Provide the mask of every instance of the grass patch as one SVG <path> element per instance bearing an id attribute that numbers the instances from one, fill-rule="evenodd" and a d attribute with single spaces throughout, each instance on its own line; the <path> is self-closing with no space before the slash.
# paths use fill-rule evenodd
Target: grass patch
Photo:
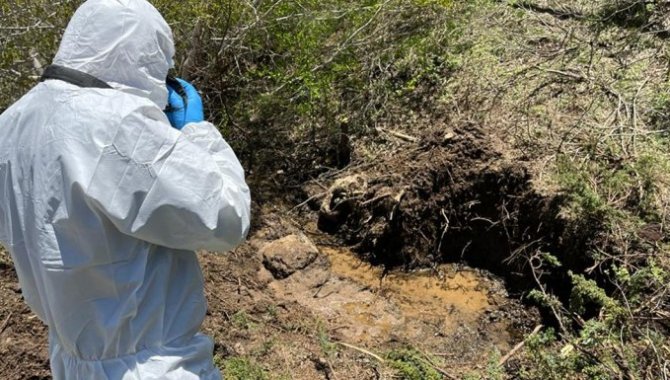
<path id="1" fill-rule="evenodd" d="M 270 378 L 268 373 L 260 366 L 247 357 L 234 357 L 223 360 L 219 360 L 219 365 L 222 370 L 224 378 L 228 380 L 269 380 Z"/>
<path id="2" fill-rule="evenodd" d="M 251 330 L 256 328 L 257 324 L 247 312 L 243 310 L 236 312 L 231 318 L 231 321 L 234 327 L 245 330 Z"/>

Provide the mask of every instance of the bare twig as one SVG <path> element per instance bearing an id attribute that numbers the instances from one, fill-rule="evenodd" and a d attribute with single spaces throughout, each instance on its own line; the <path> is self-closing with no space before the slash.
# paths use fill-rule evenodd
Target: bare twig
<path id="1" fill-rule="evenodd" d="M 359 352 L 367 355 L 375 359 L 381 363 L 385 363 L 385 360 L 378 355 L 373 353 L 368 350 L 343 342 L 335 342 L 338 344 L 347 348 L 349 348 Z"/>
<path id="2" fill-rule="evenodd" d="M 419 141 L 419 139 L 415 137 L 397 131 L 384 129 L 378 126 L 377 131 L 387 133 L 397 138 L 410 142 L 415 143 Z"/>
<path id="3" fill-rule="evenodd" d="M 328 193 L 329 192 L 324 192 L 312 196 L 308 198 L 308 199 L 292 208 L 291 211 L 293 211 L 302 207 L 306 205 L 310 202 L 314 200 L 319 199 L 325 197 Z"/>
<path id="4" fill-rule="evenodd" d="M 499 363 L 499 366 L 502 366 L 513 356 L 522 348 L 524 347 L 528 338 L 532 337 L 538 333 L 542 328 L 544 326 L 540 325 L 537 325 L 531 333 L 523 341 L 519 343 L 510 351 L 504 356 L 500 359 Z"/>
<path id="5" fill-rule="evenodd" d="M 6 319 L 5 320 L 0 327 L 0 334 L 2 334 L 8 326 L 12 316 L 13 316 L 13 312 L 10 312 Z"/>
<path id="6" fill-rule="evenodd" d="M 548 294 L 544 285 L 539 278 L 542 276 L 537 274 L 537 271 L 541 268 L 541 260 L 538 253 L 534 253 L 536 254 L 528 259 L 529 264 L 531 269 L 531 273 L 538 287 L 545 297 L 550 298 L 549 294 Z M 554 303 L 549 302 L 549 306 L 558 323 L 560 330 L 564 335 L 567 331 L 562 320 L 561 315 L 553 304 Z M 534 263 L 534 260 L 539 260 L 540 264 Z"/>
<path id="7" fill-rule="evenodd" d="M 377 196 L 373 198 L 362 203 L 361 206 L 366 206 L 369 204 L 374 203 L 378 201 L 392 196 L 394 194 L 388 193 L 386 193 L 379 196 Z"/>

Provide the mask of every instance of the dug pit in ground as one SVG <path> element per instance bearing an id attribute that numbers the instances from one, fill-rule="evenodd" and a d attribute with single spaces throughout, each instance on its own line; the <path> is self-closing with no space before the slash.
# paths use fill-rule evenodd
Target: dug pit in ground
<path id="1" fill-rule="evenodd" d="M 527 261 L 534 252 L 545 251 L 556 255 L 571 268 L 585 267 L 585 263 L 573 262 L 584 255 L 570 255 L 581 250 L 580 229 L 568 228 L 560 213 L 564 199 L 561 195 L 537 189 L 533 181 L 532 170 L 517 160 L 512 159 L 494 133 L 481 126 L 467 125 L 445 136 L 437 129 L 428 133 L 415 143 L 382 154 L 366 164 L 354 164 L 327 180 L 316 179 L 304 187 L 309 204 L 318 216 L 318 229 L 340 238 L 365 260 L 386 268 L 429 268 L 441 263 L 466 263 L 471 266 L 487 270 L 504 277 L 509 288 L 514 291 L 524 291 L 535 286 Z M 557 292 L 568 294 L 570 285 L 564 272 L 549 280 L 550 285 L 564 290 Z"/>
<path id="2" fill-rule="evenodd" d="M 277 299 L 297 303 L 318 315 L 331 326 L 333 338 L 344 343 L 373 348 L 403 345 L 418 347 L 427 352 L 438 353 L 464 367 L 484 362 L 492 351 L 504 352 L 510 349 L 517 337 L 512 309 L 520 309 L 520 305 L 508 299 L 501 281 L 476 270 L 448 265 L 437 266 L 433 270 L 409 273 L 393 272 L 384 274 L 382 268 L 370 266 L 345 249 L 327 247 L 317 248 L 305 235 L 290 235 L 268 243 L 261 250 L 263 266 L 258 273 L 259 280 L 269 288 Z"/>

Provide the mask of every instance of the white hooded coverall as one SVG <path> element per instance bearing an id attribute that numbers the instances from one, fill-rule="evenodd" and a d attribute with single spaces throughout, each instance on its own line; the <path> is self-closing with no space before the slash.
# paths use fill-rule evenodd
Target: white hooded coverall
<path id="1" fill-rule="evenodd" d="M 220 373 L 212 364 L 213 342 L 198 332 L 206 312 L 202 274 L 194 250 L 228 251 L 243 241 L 249 229 L 250 197 L 241 164 L 215 127 L 206 122 L 187 125 L 181 132 L 171 127 L 163 111 L 167 101 L 166 77 L 175 50 L 170 29 L 156 9 L 144 0 L 89 0 L 74 14 L 53 63 L 90 74 L 110 84 L 114 89 L 81 88 L 59 80 L 48 80 L 38 85 L 0 116 L 0 242 L 9 250 L 15 264 L 24 297 L 34 312 L 49 326 L 51 364 L 54 380 L 221 379 Z"/>

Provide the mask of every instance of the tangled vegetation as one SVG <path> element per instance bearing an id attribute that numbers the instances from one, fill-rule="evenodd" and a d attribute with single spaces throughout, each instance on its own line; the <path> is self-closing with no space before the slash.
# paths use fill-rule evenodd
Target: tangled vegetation
<path id="1" fill-rule="evenodd" d="M 670 241 L 667 236 L 670 201 L 670 52 L 668 48 L 670 7 L 666 1 L 616 0 L 368 0 L 240 1 L 154 0 L 173 27 L 178 47 L 177 72 L 196 83 L 205 96 L 210 116 L 235 146 L 252 176 L 259 201 L 296 195 L 305 181 L 349 165 L 353 161 L 374 160 L 384 154 L 383 135 L 391 129 L 402 137 L 418 139 L 460 125 L 478 125 L 504 142 L 508 158 L 523 163 L 529 170 L 535 190 L 561 200 L 555 235 L 533 241 L 511 252 L 509 260 L 519 262 L 532 276 L 533 286 L 525 290 L 524 299 L 542 308 L 550 327 L 527 339 L 522 355 L 484 373 L 472 373 L 468 378 L 511 378 L 538 379 L 669 379 L 670 373 Z M 81 1 L 3 1 L 0 11 L 0 111 L 7 107 L 34 84 L 44 66 L 51 60 L 68 17 Z M 438 374 L 409 351 L 389 358 L 402 378 L 441 378 Z M 266 378 L 265 372 L 242 360 L 230 360 L 222 364 L 231 378 L 245 378 L 244 371 L 254 372 L 253 378 Z"/>

